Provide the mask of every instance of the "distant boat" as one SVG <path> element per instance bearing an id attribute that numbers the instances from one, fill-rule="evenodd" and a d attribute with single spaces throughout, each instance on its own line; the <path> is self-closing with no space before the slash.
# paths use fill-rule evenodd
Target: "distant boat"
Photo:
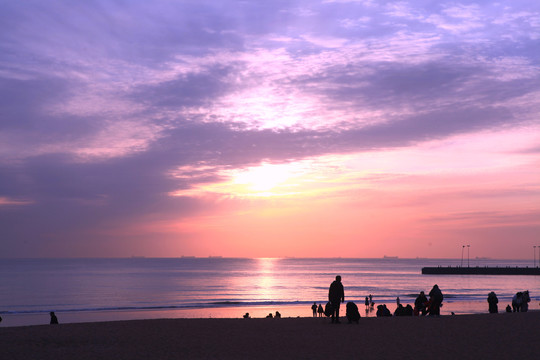
<path id="1" fill-rule="evenodd" d="M 386 259 L 398 259 L 398 256 L 390 256 L 384 255 L 383 258 Z"/>

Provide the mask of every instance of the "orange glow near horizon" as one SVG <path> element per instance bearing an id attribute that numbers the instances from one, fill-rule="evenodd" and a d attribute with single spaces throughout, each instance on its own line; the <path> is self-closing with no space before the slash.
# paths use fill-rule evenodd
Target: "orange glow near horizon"
<path id="1" fill-rule="evenodd" d="M 428 142 L 417 147 L 365 153 L 332 155 L 286 163 L 263 163 L 257 166 L 220 172 L 224 181 L 178 192 L 175 196 L 197 196 L 214 202 L 220 208 L 211 214 L 184 219 L 180 228 L 187 229 L 200 240 L 187 247 L 190 254 L 208 253 L 210 246 L 214 255 L 255 257 L 321 256 L 379 257 L 386 254 L 407 257 L 453 257 L 461 242 L 473 243 L 481 256 L 497 257 L 497 246 L 504 244 L 517 226 L 533 229 L 538 225 L 538 206 L 528 194 L 540 191 L 540 170 L 532 164 L 535 157 L 513 151 L 516 143 L 499 143 L 496 134 L 490 140 L 479 134 Z M 535 143 L 536 136 L 527 130 L 514 135 L 520 138 L 523 149 Z M 521 257 L 520 252 L 509 250 L 508 256 Z M 416 159 L 411 166 L 410 159 Z"/>

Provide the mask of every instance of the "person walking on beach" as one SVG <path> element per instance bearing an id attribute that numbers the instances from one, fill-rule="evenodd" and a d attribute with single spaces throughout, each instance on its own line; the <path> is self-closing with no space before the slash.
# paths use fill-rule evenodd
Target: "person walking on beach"
<path id="1" fill-rule="evenodd" d="M 321 303 L 320 305 L 319 303 L 318 309 L 318 313 L 319 317 L 323 317 L 324 311 L 324 310 Z"/>
<path id="2" fill-rule="evenodd" d="M 314 301 L 314 303 L 311 307 L 313 313 L 313 317 L 317 317 L 317 310 L 318 308 L 316 303 Z"/>
<path id="3" fill-rule="evenodd" d="M 369 307 L 370 303 L 368 298 L 366 295 L 365 300 L 365 305 L 366 309 L 365 309 L 367 313 L 369 311 Z"/>
<path id="4" fill-rule="evenodd" d="M 329 289 L 329 301 L 332 306 L 332 323 L 340 323 L 339 314 L 340 302 L 344 302 L 344 290 L 343 285 L 341 282 L 341 276 L 337 275 L 335 281 L 332 282 Z"/>
<path id="5" fill-rule="evenodd" d="M 429 314 L 432 316 L 440 316 L 440 308 L 442 305 L 443 298 L 444 298 L 442 293 L 437 284 L 435 284 L 429 294 L 430 298 L 430 305 Z"/>

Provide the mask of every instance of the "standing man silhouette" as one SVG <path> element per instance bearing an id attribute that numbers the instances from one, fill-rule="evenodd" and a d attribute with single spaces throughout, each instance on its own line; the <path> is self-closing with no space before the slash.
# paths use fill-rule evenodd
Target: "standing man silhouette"
<path id="1" fill-rule="evenodd" d="M 331 283 L 329 290 L 329 302 L 331 303 L 333 312 L 332 313 L 332 323 L 340 323 L 339 314 L 340 302 L 344 302 L 344 290 L 343 286 L 341 282 L 341 276 L 337 275 L 336 280 Z"/>
<path id="2" fill-rule="evenodd" d="M 316 303 L 314 303 L 311 307 L 313 313 L 313 317 L 317 317 L 317 312 L 318 308 Z"/>

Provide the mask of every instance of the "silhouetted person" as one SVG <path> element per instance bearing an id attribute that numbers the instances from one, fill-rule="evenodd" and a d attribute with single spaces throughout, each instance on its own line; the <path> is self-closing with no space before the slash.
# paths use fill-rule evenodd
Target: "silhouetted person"
<path id="1" fill-rule="evenodd" d="M 353 302 L 348 302 L 346 305 L 346 316 L 348 320 L 349 323 L 356 322 L 357 324 L 359 323 L 360 315 L 357 305 Z"/>
<path id="2" fill-rule="evenodd" d="M 412 306 L 409 304 L 407 304 L 404 310 L 404 316 L 413 316 L 413 311 L 414 313 Z"/>
<path id="3" fill-rule="evenodd" d="M 488 313 L 498 313 L 498 299 L 495 293 L 493 291 L 488 294 L 487 301 L 489 305 L 488 311 L 490 312 Z"/>
<path id="4" fill-rule="evenodd" d="M 317 317 L 317 310 L 318 308 L 315 302 L 311 307 L 313 313 L 313 317 Z"/>
<path id="5" fill-rule="evenodd" d="M 368 310 L 369 312 L 369 305 L 370 305 L 368 297 L 366 295 L 365 300 L 366 313 Z"/>
<path id="6" fill-rule="evenodd" d="M 339 316 L 340 302 L 344 302 L 344 290 L 343 286 L 341 282 L 341 276 L 337 275 L 336 280 L 331 283 L 329 290 L 329 301 L 332 306 L 332 323 L 340 323 Z"/>
<path id="7" fill-rule="evenodd" d="M 437 284 L 435 284 L 429 294 L 430 298 L 429 303 L 430 301 L 430 307 L 429 312 L 431 316 L 440 316 L 440 307 L 442 306 L 443 298 L 444 298 L 442 293 Z"/>
<path id="8" fill-rule="evenodd" d="M 523 292 L 522 293 L 522 297 L 521 312 L 527 312 L 528 310 L 528 304 L 530 301 L 529 291 L 527 290 Z"/>
<path id="9" fill-rule="evenodd" d="M 275 318 L 281 318 L 281 314 L 277 311 L 276 310 Z"/>
<path id="10" fill-rule="evenodd" d="M 428 303 L 428 299 L 425 295 L 424 291 L 421 291 L 418 297 L 416 298 L 415 303 L 414 314 L 418 316 L 421 313 L 423 316 L 426 315 L 426 304 Z"/>
<path id="11" fill-rule="evenodd" d="M 400 300 L 399 295 L 396 299 L 396 305 L 400 306 L 398 305 L 400 305 Z"/>
<path id="12" fill-rule="evenodd" d="M 518 292 L 513 296 L 512 300 L 512 304 L 513 312 L 520 312 L 522 303 L 522 292 Z"/>
<path id="13" fill-rule="evenodd" d="M 403 316 L 404 314 L 405 309 L 402 304 L 398 304 L 398 305 L 394 313 L 394 316 Z"/>
<path id="14" fill-rule="evenodd" d="M 54 312 L 50 312 L 50 324 L 59 324 L 58 320 Z"/>
<path id="15" fill-rule="evenodd" d="M 265 317 L 268 318 L 273 318 L 273 317 L 272 313 L 270 313 Z"/>
<path id="16" fill-rule="evenodd" d="M 321 303 L 320 305 L 319 303 L 318 309 L 318 313 L 319 317 L 323 317 L 324 311 L 324 310 Z"/>
<path id="17" fill-rule="evenodd" d="M 392 316 L 392 315 L 389 310 L 384 303 L 383 305 L 378 305 L 377 308 L 376 316 L 379 317 L 385 317 Z"/>
<path id="18" fill-rule="evenodd" d="M 506 308 L 506 312 L 509 313 L 513 312 L 512 311 L 512 309 L 510 305 L 508 304 Z"/>
<path id="19" fill-rule="evenodd" d="M 249 313 L 245 313 L 243 316 L 244 320 L 245 319 L 251 318 L 250 317 Z"/>

